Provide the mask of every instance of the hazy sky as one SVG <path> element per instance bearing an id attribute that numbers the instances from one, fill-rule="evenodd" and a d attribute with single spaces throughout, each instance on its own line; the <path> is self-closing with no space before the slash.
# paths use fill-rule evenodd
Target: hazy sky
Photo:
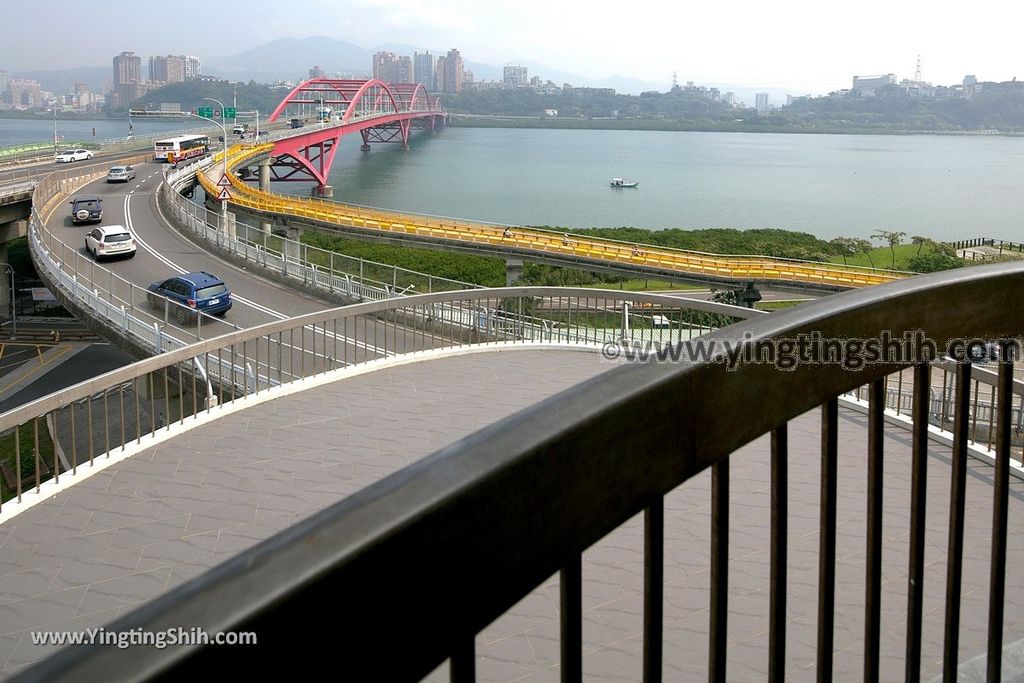
<path id="1" fill-rule="evenodd" d="M 855 4 L 800 0 L 777 2 L 742 0 L 720 2 L 565 0 L 490 2 L 483 0 L 245 0 L 218 3 L 213 0 L 128 0 L 47 0 L 37 3 L 3 0 L 4 33 L 0 46 L 0 69 L 15 70 L 109 65 L 113 56 L 123 50 L 134 51 L 145 59 L 154 54 L 194 54 L 203 58 L 230 55 L 277 38 L 323 35 L 371 48 L 384 43 L 404 43 L 435 50 L 459 47 L 465 59 L 497 65 L 528 60 L 591 78 L 620 75 L 668 83 L 674 70 L 680 81 L 784 87 L 794 94 L 818 93 L 849 86 L 851 76 L 894 72 L 899 78 L 912 78 L 917 54 L 921 54 L 923 79 L 939 84 L 957 83 L 969 72 L 982 80 L 1008 80 L 1024 73 L 1024 51 L 1020 47 L 1024 3 L 979 4 L 863 0 Z"/>

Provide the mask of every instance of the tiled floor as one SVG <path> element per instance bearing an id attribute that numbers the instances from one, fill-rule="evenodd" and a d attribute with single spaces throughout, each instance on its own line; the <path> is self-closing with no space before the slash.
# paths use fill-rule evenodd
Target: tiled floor
<path id="1" fill-rule="evenodd" d="M 0 676 L 9 675 L 52 650 L 30 644 L 28 631 L 81 629 L 102 624 L 377 479 L 477 429 L 611 367 L 590 353 L 514 351 L 447 358 L 374 372 L 255 407 L 194 430 L 110 468 L 0 526 Z M 729 680 L 765 679 L 768 613 L 768 447 L 763 438 L 731 457 Z M 603 539 L 584 554 L 584 669 L 587 680 L 638 681 L 642 648 L 642 526 L 638 517 Z M 674 679 L 707 678 L 709 479 L 705 473 L 676 490 L 666 499 L 665 671 Z M 791 422 L 787 673 L 797 681 L 814 678 L 818 557 L 819 418 L 815 412 Z M 839 679 L 860 679 L 864 589 L 865 423 L 858 413 L 841 411 L 835 670 Z M 558 679 L 558 584 L 554 576 L 477 637 L 478 673 L 480 680 Z M 902 679 L 906 597 L 910 434 L 890 426 L 886 438 L 882 680 Z M 972 460 L 969 476 L 961 660 L 984 651 L 991 505 L 990 467 Z M 937 673 L 941 656 L 949 469 L 948 450 L 936 444 L 930 461 L 924 656 L 925 678 Z M 1012 581 L 1024 568 L 1024 483 L 1012 481 L 1010 543 L 1005 629 L 1007 642 L 1024 638 L 1024 600 Z M 446 678 L 442 667 L 430 680 Z"/>
<path id="2" fill-rule="evenodd" d="M 446 358 L 373 372 L 254 407 L 193 430 L 106 469 L 0 526 L 0 678 L 53 651 L 30 643 L 31 630 L 77 630 L 103 624 L 353 492 L 459 438 L 611 367 L 592 352 L 514 350 Z"/>

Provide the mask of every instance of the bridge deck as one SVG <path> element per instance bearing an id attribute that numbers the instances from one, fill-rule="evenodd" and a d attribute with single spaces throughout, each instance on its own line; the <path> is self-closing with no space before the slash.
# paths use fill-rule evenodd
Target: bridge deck
<path id="1" fill-rule="evenodd" d="M 835 290 L 863 287 L 897 280 L 909 274 L 900 272 L 760 256 L 724 255 L 645 245 L 641 246 L 579 235 L 565 235 L 547 230 L 519 227 L 506 231 L 503 226 L 372 209 L 339 203 L 257 190 L 232 176 L 232 203 L 254 211 L 307 219 L 328 225 L 424 243 L 441 243 L 472 248 L 491 255 L 519 258 L 542 257 L 567 266 L 606 268 L 624 272 L 671 275 L 681 278 L 700 276 L 711 282 L 733 282 L 786 283 Z M 270 153 L 275 148 L 269 145 L 237 146 L 229 151 L 228 165 L 233 168 L 246 165 L 247 161 Z M 217 192 L 209 178 L 199 175 L 206 192 Z"/>
<path id="2" fill-rule="evenodd" d="M 259 405 L 195 429 L 109 468 L 0 526 L 0 676 L 7 676 L 54 649 L 31 645 L 30 630 L 75 630 L 99 626 L 348 494 L 470 432 L 612 367 L 593 353 L 520 351 L 459 356 L 385 369 Z M 733 457 L 730 569 L 730 680 L 763 680 L 766 662 L 768 591 L 768 447 L 762 438 Z M 609 535 L 584 555 L 584 669 L 589 680 L 636 680 L 640 679 L 643 536 L 638 518 Z M 665 669 L 691 678 L 707 674 L 709 479 L 705 473 L 666 497 Z M 818 415 L 795 419 L 790 428 L 789 673 L 802 679 L 813 677 L 817 577 Z M 840 481 L 835 670 L 854 677 L 860 670 L 864 557 L 864 418 L 844 411 L 840 424 Z M 482 680 L 551 679 L 558 676 L 558 590 L 555 576 L 477 636 L 478 668 Z M 910 435 L 894 429 L 886 435 L 885 537 L 897 550 L 884 554 L 882 679 L 901 676 L 907 557 Z M 983 652 L 991 497 L 990 468 L 973 460 L 969 466 L 961 660 Z M 935 444 L 930 463 L 924 658 L 924 676 L 936 674 L 941 657 L 942 601 L 945 565 L 945 503 L 949 485 L 948 449 Z M 1008 576 L 1024 570 L 1024 482 L 1011 483 Z M 1007 641 L 1024 637 L 1024 594 L 1010 590 L 1006 602 Z M 430 679 L 442 680 L 444 665 Z"/>

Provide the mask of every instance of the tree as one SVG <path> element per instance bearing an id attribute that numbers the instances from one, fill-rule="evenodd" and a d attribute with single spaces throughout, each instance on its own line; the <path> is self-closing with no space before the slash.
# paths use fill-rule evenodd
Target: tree
<path id="1" fill-rule="evenodd" d="M 893 231 L 889 231 L 882 229 L 877 229 L 871 236 L 872 239 L 876 239 L 889 244 L 892 254 L 891 268 L 895 268 L 895 246 L 900 245 L 903 239 L 907 236 L 905 232 Z"/>
<path id="2" fill-rule="evenodd" d="M 854 238 L 846 237 L 837 237 L 828 242 L 842 257 L 844 261 L 844 265 L 847 265 L 847 256 L 852 256 L 860 252 L 857 244 L 858 240 Z"/>
<path id="3" fill-rule="evenodd" d="M 858 238 L 853 238 L 852 240 L 855 245 L 856 253 L 862 253 L 866 255 L 873 269 L 876 265 L 873 263 L 872 252 L 874 248 L 870 241 Z"/>
<path id="4" fill-rule="evenodd" d="M 922 236 L 913 236 L 911 239 L 912 243 L 918 246 L 916 256 L 920 256 L 923 247 L 930 244 L 934 241 L 929 238 Z"/>

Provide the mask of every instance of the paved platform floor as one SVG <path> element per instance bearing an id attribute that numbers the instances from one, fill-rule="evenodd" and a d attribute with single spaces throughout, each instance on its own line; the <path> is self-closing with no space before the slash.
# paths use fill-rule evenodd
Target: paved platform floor
<path id="1" fill-rule="evenodd" d="M 512 350 L 445 358 L 384 369 L 259 405 L 193 430 L 105 470 L 0 526 L 0 677 L 4 677 L 56 649 L 31 644 L 30 630 L 79 630 L 103 624 L 378 479 L 478 429 L 612 367 L 595 352 Z"/>
<path id="2" fill-rule="evenodd" d="M 257 406 L 191 431 L 106 470 L 0 526 L 0 678 L 53 651 L 30 643 L 30 630 L 78 630 L 101 625 L 348 494 L 478 428 L 610 368 L 593 353 L 512 351 L 446 358 L 374 372 Z M 768 612 L 768 445 L 762 438 L 732 456 L 730 564 L 729 680 L 765 680 Z M 584 669 L 587 680 L 640 680 L 642 592 L 642 526 L 638 517 L 603 539 L 584 555 Z M 702 474 L 669 495 L 666 502 L 665 669 L 672 679 L 706 679 L 708 610 L 709 477 Z M 795 680 L 813 680 L 816 624 L 819 417 L 815 412 L 795 419 L 790 428 L 790 532 L 787 672 Z M 840 422 L 840 482 L 835 665 L 838 679 L 860 679 L 863 605 L 866 418 L 844 409 Z M 558 584 L 554 576 L 477 637 L 478 678 L 487 681 L 558 680 Z M 889 426 L 886 441 L 885 531 L 882 680 L 902 679 L 907 557 L 910 435 Z M 961 660 L 984 652 L 991 510 L 991 468 L 972 460 L 969 476 Z M 937 673 L 941 656 L 949 468 L 947 449 L 936 444 L 930 462 L 929 477 L 924 677 Z M 1024 598 L 1012 580 L 1024 571 L 1024 482 L 1012 481 L 1010 544 L 1005 628 L 1007 642 L 1024 638 Z M 444 666 L 430 680 L 446 678 Z"/>

